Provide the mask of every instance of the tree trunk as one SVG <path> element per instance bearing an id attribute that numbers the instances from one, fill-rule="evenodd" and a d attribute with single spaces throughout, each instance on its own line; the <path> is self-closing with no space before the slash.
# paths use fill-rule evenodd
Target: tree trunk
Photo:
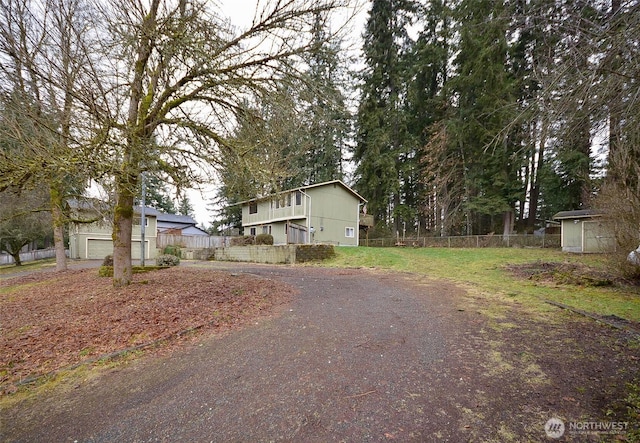
<path id="1" fill-rule="evenodd" d="M 503 213 L 503 241 L 507 241 L 513 230 L 513 226 L 515 218 L 514 210 L 510 210 Z"/>
<path id="2" fill-rule="evenodd" d="M 53 223 L 53 232 L 56 261 L 56 272 L 58 272 L 67 270 L 67 261 L 64 243 L 64 230 L 65 218 L 62 209 L 63 202 L 62 199 L 62 193 L 60 192 L 52 185 L 50 189 L 51 208 L 51 212 Z"/>
<path id="3" fill-rule="evenodd" d="M 132 190 L 134 188 L 135 183 L 118 183 L 117 196 L 117 202 L 114 215 L 113 238 L 114 251 L 113 254 L 113 285 L 116 287 L 121 287 L 129 285 L 132 280 L 131 240 L 133 220 L 133 206 L 134 196 Z"/>
<path id="4" fill-rule="evenodd" d="M 56 226 L 54 221 L 54 228 L 53 232 L 54 242 L 56 261 L 56 272 L 67 271 L 67 260 L 64 242 L 64 228 L 62 225 Z"/>
<path id="5" fill-rule="evenodd" d="M 545 146 L 547 142 L 547 138 L 548 126 L 545 118 L 542 123 L 537 159 L 534 170 L 532 172 L 532 177 L 529 210 L 527 227 L 533 229 L 535 225 L 539 202 L 540 192 L 540 174 L 544 164 L 545 156 Z M 543 224 L 543 228 L 547 225 Z"/>
<path id="6" fill-rule="evenodd" d="M 20 257 L 20 251 L 19 249 L 17 253 L 9 252 L 9 256 L 10 254 L 12 258 L 13 257 L 15 264 L 15 266 L 22 266 L 21 260 Z"/>

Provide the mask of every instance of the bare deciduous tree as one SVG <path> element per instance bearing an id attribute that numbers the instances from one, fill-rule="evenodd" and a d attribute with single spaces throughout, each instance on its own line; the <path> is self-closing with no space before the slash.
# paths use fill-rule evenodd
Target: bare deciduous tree
<path id="1" fill-rule="evenodd" d="M 128 285 L 131 280 L 131 237 L 134 197 L 138 191 L 140 173 L 148 169 L 157 168 L 171 175 L 174 181 L 184 184 L 198 180 L 200 171 L 217 162 L 220 147 L 224 146 L 243 104 L 277 90 L 280 82 L 297 71 L 300 56 L 314 48 L 310 33 L 315 15 L 339 7 L 342 2 L 338 0 L 290 0 L 267 3 L 263 9 L 257 11 L 250 26 L 243 30 L 234 30 L 208 3 L 189 0 L 172 1 L 154 0 L 147 2 L 128 0 L 109 2 L 102 10 L 105 27 L 100 31 L 110 38 L 103 41 L 103 51 L 111 66 L 96 66 L 96 70 L 108 72 L 101 86 L 107 106 L 94 108 L 96 117 L 108 128 L 111 142 L 109 156 L 113 160 L 111 172 L 115 178 L 116 206 L 114 214 L 114 286 Z"/>
<path id="2" fill-rule="evenodd" d="M 8 0 L 1 2 L 2 26 L 0 54 L 3 64 L 1 85 L 7 98 L 18 92 L 19 121 L 7 126 L 9 135 L 24 151 L 24 161 L 16 162 L 12 151 L 0 153 L 0 168 L 5 186 L 45 182 L 51 187 L 53 217 L 64 199 L 67 172 L 74 177 L 105 178 L 113 184 L 116 203 L 114 214 L 114 285 L 127 285 L 131 280 L 131 239 L 134 197 L 139 189 L 139 177 L 146 169 L 166 173 L 179 188 L 209 178 L 210 166 L 218 162 L 220 146 L 226 146 L 244 102 L 256 102 L 276 90 L 283 79 L 297 73 L 302 55 L 316 48 L 310 33 L 316 16 L 346 5 L 348 0 L 288 0 L 266 3 L 256 11 L 250 26 L 242 29 L 233 28 L 211 3 L 197 0 L 131 0 L 102 2 L 89 0 L 49 0 L 42 2 Z M 24 127 L 38 129 L 33 135 Z M 54 226 L 61 229 L 62 223 L 54 222 Z"/>
<path id="3" fill-rule="evenodd" d="M 87 157 L 82 151 L 83 114 L 78 106 L 77 90 L 86 72 L 87 53 L 85 40 L 88 30 L 83 0 L 51 0 L 41 1 L 5 0 L 0 3 L 0 86 L 2 105 L 2 123 L 0 133 L 3 142 L 0 148 L 0 190 L 15 187 L 28 189 L 45 186 L 49 193 L 49 209 L 52 215 L 57 270 L 65 270 L 67 265 L 64 244 L 64 230 L 67 220 L 65 212 L 66 199 L 81 189 Z"/>

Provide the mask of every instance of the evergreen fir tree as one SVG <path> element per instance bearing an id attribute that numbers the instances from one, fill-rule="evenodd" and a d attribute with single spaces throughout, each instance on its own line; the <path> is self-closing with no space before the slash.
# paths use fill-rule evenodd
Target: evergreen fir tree
<path id="1" fill-rule="evenodd" d="M 166 183 L 162 178 L 154 174 L 150 174 L 146 176 L 146 191 L 145 202 L 146 206 L 152 207 L 162 212 L 169 214 L 176 214 L 177 212 L 174 202 Z"/>
<path id="2" fill-rule="evenodd" d="M 513 224 L 515 202 L 522 198 L 522 184 L 519 179 L 518 172 L 521 166 L 519 152 L 521 148 L 513 134 L 506 130 L 515 110 L 514 79 L 507 67 L 509 12 L 502 1 L 476 0 L 463 0 L 456 10 L 459 27 L 459 51 L 455 61 L 459 73 L 451 82 L 457 103 L 457 107 L 451 123 L 453 129 L 451 142 L 458 150 L 463 165 L 465 189 L 466 234 L 495 232 L 500 226 L 505 234 L 510 233 Z"/>
<path id="3" fill-rule="evenodd" d="M 450 168 L 454 165 L 447 160 L 450 154 L 445 142 L 446 136 L 444 121 L 450 108 L 447 86 L 449 67 L 451 31 L 451 11 L 444 0 L 434 0 L 419 11 L 422 17 L 423 27 L 412 50 L 410 70 L 412 81 L 408 87 L 409 93 L 408 97 L 409 129 L 417 144 L 418 166 L 418 176 L 415 191 L 415 204 L 419 209 L 419 222 L 422 229 L 442 235 L 451 232 L 454 221 L 454 201 L 451 197 L 456 193 L 455 186 L 461 180 L 451 180 Z"/>
<path id="4" fill-rule="evenodd" d="M 303 153 L 293 167 L 300 172 L 296 179 L 289 182 L 291 187 L 324 182 L 336 179 L 343 179 L 343 151 L 347 145 L 350 132 L 350 117 L 342 90 L 345 86 L 344 62 L 339 58 L 341 42 L 328 40 L 328 24 L 324 14 L 317 12 L 313 30 L 316 49 L 310 53 L 308 59 L 309 69 L 306 76 L 306 86 L 300 95 L 302 111 L 301 119 L 305 129 L 300 143 L 304 145 Z"/>
<path id="5" fill-rule="evenodd" d="M 354 158 L 358 163 L 356 171 L 358 189 L 369 201 L 369 211 L 380 224 L 388 226 L 394 221 L 394 230 L 399 230 L 402 218 L 408 216 L 401 206 L 407 202 L 400 189 L 410 181 L 407 174 L 413 172 L 416 159 L 414 146 L 408 134 L 405 110 L 407 78 L 406 55 L 409 49 L 409 40 L 406 30 L 415 3 L 407 0 L 373 0 L 364 34 L 364 55 L 366 68 L 363 73 L 359 107 L 357 117 L 357 132 Z"/>

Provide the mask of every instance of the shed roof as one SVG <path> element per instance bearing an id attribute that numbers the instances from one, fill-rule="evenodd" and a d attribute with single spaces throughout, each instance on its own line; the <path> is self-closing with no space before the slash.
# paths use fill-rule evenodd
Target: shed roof
<path id="1" fill-rule="evenodd" d="M 561 211 L 552 216 L 554 220 L 572 219 L 588 218 L 599 217 L 603 215 L 603 213 L 599 211 L 591 209 L 587 209 L 583 210 Z"/>

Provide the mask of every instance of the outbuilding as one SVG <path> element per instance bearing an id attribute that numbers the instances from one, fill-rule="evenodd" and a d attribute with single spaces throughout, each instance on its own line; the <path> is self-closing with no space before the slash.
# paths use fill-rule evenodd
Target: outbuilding
<path id="1" fill-rule="evenodd" d="M 588 209 L 584 210 L 562 211 L 554 215 L 552 219 L 560 221 L 561 225 L 561 243 L 563 252 L 586 253 L 597 253 L 614 252 L 616 248 L 616 242 L 613 227 L 604 218 L 602 213 L 595 210 Z"/>

